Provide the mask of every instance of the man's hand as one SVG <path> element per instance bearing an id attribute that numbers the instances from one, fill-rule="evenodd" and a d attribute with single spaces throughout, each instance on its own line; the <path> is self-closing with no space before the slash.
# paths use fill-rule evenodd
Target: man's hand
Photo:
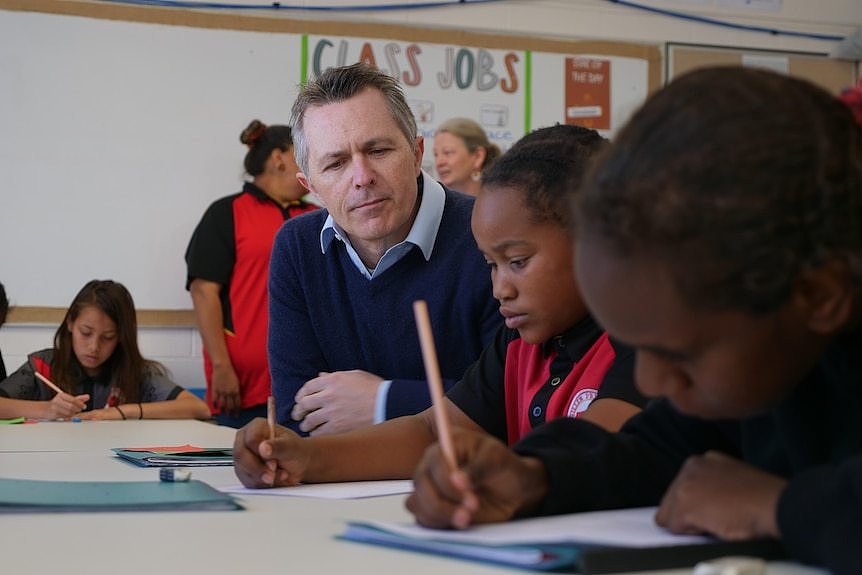
<path id="1" fill-rule="evenodd" d="M 548 488 L 546 470 L 538 459 L 519 456 L 497 439 L 483 432 L 461 430 L 452 435 L 459 469 L 451 470 L 438 443 L 428 448 L 414 474 L 414 491 L 406 501 L 407 508 L 421 525 L 438 528 L 465 528 L 472 524 L 504 521 L 536 507 L 544 497 Z"/>
<path id="2" fill-rule="evenodd" d="M 361 370 L 353 370 L 328 373 L 320 373 L 318 377 L 310 380 L 298 391 L 295 398 L 296 403 L 291 414 L 293 419 L 301 422 L 300 429 L 313 435 L 320 435 L 344 432 L 373 424 L 376 395 L 383 378 Z"/>
<path id="3" fill-rule="evenodd" d="M 780 538 L 776 515 L 777 502 L 786 483 L 785 479 L 773 475 L 719 452 L 708 452 L 704 455 L 690 457 L 686 462 L 664 496 L 656 516 L 656 523 L 676 533 L 708 533 L 727 540 L 737 540 L 762 537 Z"/>

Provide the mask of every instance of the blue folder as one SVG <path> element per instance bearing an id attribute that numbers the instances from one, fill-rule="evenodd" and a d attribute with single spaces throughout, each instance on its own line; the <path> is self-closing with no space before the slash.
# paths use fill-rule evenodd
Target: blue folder
<path id="1" fill-rule="evenodd" d="M 733 542 L 715 541 L 699 544 L 687 544 L 653 547 L 627 547 L 559 542 L 494 545 L 446 540 L 413 538 L 363 522 L 350 522 L 340 539 L 438 555 L 535 571 L 576 571 L 584 575 L 593 575 L 635 571 L 644 571 L 692 567 L 700 561 L 731 555 L 755 556 L 768 560 L 777 560 L 787 557 L 781 543 L 772 539 L 761 539 Z"/>

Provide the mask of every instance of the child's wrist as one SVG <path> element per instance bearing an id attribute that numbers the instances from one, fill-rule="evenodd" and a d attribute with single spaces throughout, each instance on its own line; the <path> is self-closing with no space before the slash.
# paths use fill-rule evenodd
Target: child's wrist
<path id="1" fill-rule="evenodd" d="M 525 516 L 530 515 L 541 506 L 542 502 L 547 496 L 549 489 L 549 481 L 547 471 L 543 462 L 537 458 L 531 457 L 521 457 L 522 471 L 520 478 L 523 486 L 522 491 L 522 498 L 515 513 L 516 516 Z"/>

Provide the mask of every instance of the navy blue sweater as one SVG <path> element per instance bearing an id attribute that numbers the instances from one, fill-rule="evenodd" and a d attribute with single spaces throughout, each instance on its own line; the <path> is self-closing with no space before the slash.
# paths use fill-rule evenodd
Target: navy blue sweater
<path id="1" fill-rule="evenodd" d="M 489 269 L 474 241 L 470 226 L 473 198 L 447 189 L 444 212 L 431 257 L 427 262 L 418 246 L 378 277 L 368 281 L 355 267 L 342 243 L 334 240 L 325 254 L 321 254 L 319 236 L 328 212 L 322 209 L 287 221 L 276 236 L 270 265 L 268 353 L 279 422 L 299 432 L 298 423 L 289 418 L 298 389 L 319 373 L 358 369 L 392 380 L 386 406 L 386 419 L 419 412 L 431 405 L 412 306 L 415 299 L 425 299 L 428 305 L 444 387 L 448 390 L 480 354 L 502 320 L 492 293 Z"/>

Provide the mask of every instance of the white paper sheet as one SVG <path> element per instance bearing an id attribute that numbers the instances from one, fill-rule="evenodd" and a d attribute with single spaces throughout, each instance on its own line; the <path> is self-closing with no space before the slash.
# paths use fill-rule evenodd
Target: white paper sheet
<path id="1" fill-rule="evenodd" d="M 494 545 L 505 545 L 560 542 L 630 547 L 647 547 L 692 544 L 708 542 L 713 540 L 702 536 L 672 534 L 654 523 L 655 507 L 639 508 L 582 513 L 518 520 L 495 524 L 475 526 L 463 531 L 428 529 L 415 524 L 365 521 L 361 523 L 412 538 Z"/>
<path id="2" fill-rule="evenodd" d="M 304 484 L 292 487 L 284 487 L 264 489 L 251 489 L 238 484 L 217 488 L 225 493 L 253 495 L 287 496 L 332 499 L 354 499 L 411 493 L 413 489 L 412 480 L 381 480 L 379 481 L 363 481 L 336 483 Z"/>

